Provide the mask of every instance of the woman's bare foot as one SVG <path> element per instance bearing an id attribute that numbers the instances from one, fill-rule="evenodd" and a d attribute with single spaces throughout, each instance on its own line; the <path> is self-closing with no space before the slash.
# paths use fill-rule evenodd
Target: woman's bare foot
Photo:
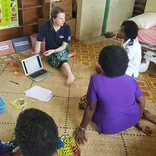
<path id="1" fill-rule="evenodd" d="M 141 121 L 140 121 L 134 126 L 143 132 L 148 135 L 151 135 L 152 134 L 152 130 L 149 128 L 151 127 L 149 127 Z"/>
<path id="2" fill-rule="evenodd" d="M 72 52 L 74 53 L 70 53 L 68 56 L 68 58 L 72 57 L 76 55 L 76 52 Z"/>
<path id="3" fill-rule="evenodd" d="M 68 86 L 72 84 L 75 79 L 74 75 L 72 74 L 73 75 L 69 75 L 67 79 L 66 86 Z"/>
<path id="4" fill-rule="evenodd" d="M 156 115 L 155 114 L 151 114 L 148 110 L 144 110 L 143 117 L 148 120 L 155 124 L 156 124 Z"/>

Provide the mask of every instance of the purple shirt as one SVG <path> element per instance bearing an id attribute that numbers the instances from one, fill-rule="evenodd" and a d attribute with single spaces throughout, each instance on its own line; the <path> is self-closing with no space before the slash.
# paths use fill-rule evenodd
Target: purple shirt
<path id="1" fill-rule="evenodd" d="M 87 100 L 90 102 L 97 102 L 97 106 L 92 121 L 97 125 L 99 129 L 99 133 L 110 134 L 112 134 L 120 132 L 135 125 L 139 120 L 140 118 L 140 109 L 138 103 L 136 102 L 136 98 L 141 97 L 142 93 L 136 81 L 131 77 L 127 75 L 124 75 L 119 77 L 111 78 L 106 76 L 102 74 L 96 74 L 91 77 L 90 82 L 88 89 L 87 96 Z"/>

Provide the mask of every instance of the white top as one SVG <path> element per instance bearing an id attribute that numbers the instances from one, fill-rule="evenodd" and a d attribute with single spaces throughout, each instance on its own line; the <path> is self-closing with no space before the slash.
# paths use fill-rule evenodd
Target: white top
<path id="1" fill-rule="evenodd" d="M 128 55 L 129 60 L 128 67 L 126 71 L 126 74 L 130 76 L 136 77 L 136 79 L 139 75 L 139 70 L 141 62 L 141 46 L 137 38 L 133 40 L 129 39 L 125 42 L 122 45 L 122 46 L 126 51 Z"/>

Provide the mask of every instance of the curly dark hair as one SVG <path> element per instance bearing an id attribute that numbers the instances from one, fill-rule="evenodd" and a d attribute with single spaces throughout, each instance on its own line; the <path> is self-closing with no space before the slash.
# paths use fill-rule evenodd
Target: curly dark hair
<path id="1" fill-rule="evenodd" d="M 111 45 L 113 46 L 108 46 L 103 48 L 99 56 L 99 63 L 104 72 L 105 75 L 109 77 L 116 77 L 124 75 L 128 66 L 128 61 L 129 63 L 128 57 L 126 52 L 122 47 L 118 46 L 115 46 Z"/>
<path id="2" fill-rule="evenodd" d="M 50 156 L 54 153 L 56 152 L 58 145 L 58 130 L 56 125 L 54 121 L 51 116 L 50 116 L 44 112 L 38 109 L 30 108 L 32 109 L 27 109 L 19 114 L 19 115 L 15 129 L 15 136 L 20 149 L 23 156 Z"/>
<path id="3" fill-rule="evenodd" d="M 133 21 L 129 20 L 125 21 L 121 24 L 121 28 L 122 26 L 124 29 L 124 31 L 126 35 L 127 39 L 135 39 L 137 37 L 138 33 L 138 28 L 137 24 Z"/>

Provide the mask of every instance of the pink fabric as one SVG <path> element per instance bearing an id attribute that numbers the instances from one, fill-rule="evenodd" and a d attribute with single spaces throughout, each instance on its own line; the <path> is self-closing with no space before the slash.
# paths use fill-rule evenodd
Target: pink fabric
<path id="1" fill-rule="evenodd" d="M 153 27 L 152 27 L 148 29 L 140 29 L 138 33 L 138 38 L 139 42 L 140 42 L 153 45 L 156 46 L 156 26 L 155 26 Z"/>
<path id="2" fill-rule="evenodd" d="M 36 49 L 35 48 L 37 36 L 37 34 L 34 34 L 30 36 L 32 45 L 32 48 Z M 45 52 L 46 51 L 45 48 L 45 38 L 44 40 L 41 44 L 41 52 Z"/>

